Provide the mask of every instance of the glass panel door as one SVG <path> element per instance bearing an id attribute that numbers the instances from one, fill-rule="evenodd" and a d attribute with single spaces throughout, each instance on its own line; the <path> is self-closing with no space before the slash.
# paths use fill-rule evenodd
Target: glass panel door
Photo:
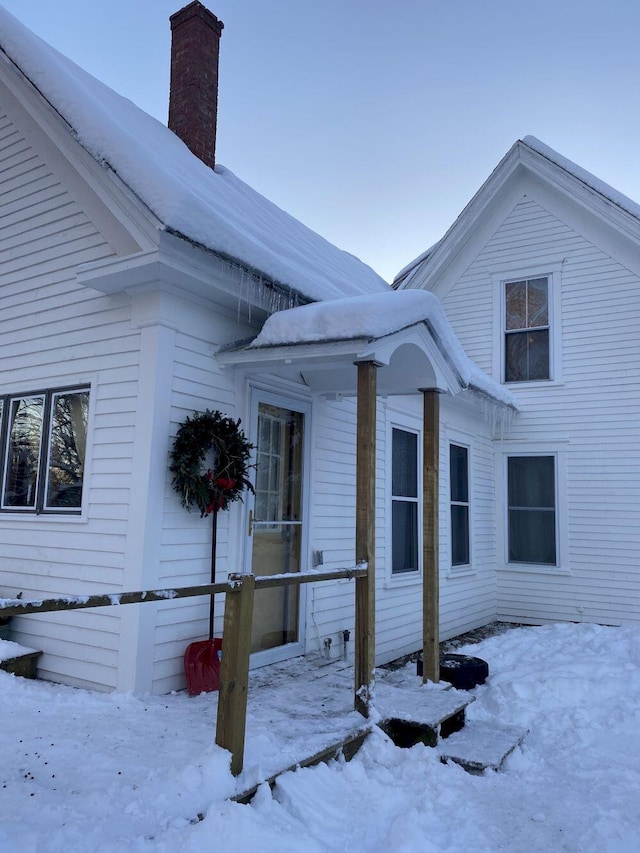
<path id="1" fill-rule="evenodd" d="M 257 576 L 284 574 L 301 571 L 303 437 L 304 415 L 300 412 L 261 402 L 258 407 L 256 450 L 255 497 L 251 526 L 252 544 L 252 572 Z M 255 653 L 298 642 L 299 614 L 300 610 L 299 587 L 290 586 L 259 590 L 255 597 L 251 651 Z"/>

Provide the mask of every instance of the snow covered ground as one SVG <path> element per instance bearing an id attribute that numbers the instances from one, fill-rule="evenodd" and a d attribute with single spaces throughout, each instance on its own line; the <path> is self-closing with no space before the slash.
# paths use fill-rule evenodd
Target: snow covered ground
<path id="1" fill-rule="evenodd" d="M 4 853 L 151 852 L 204 851 L 292 851 L 396 851 L 406 853 L 438 851 L 546 851 L 637 852 L 640 840 L 640 629 L 563 624 L 513 630 L 467 649 L 490 662 L 490 681 L 478 688 L 467 717 L 529 727 L 530 734 L 501 771 L 473 777 L 456 766 L 443 766 L 429 748 L 398 749 L 378 732 L 350 763 L 337 762 L 284 775 L 272 793 L 265 786 L 248 807 L 227 801 L 236 784 L 228 770 L 228 755 L 213 745 L 215 698 L 180 695 L 149 698 L 97 694 L 21 679 L 0 672 L 0 787 L 0 851 Z M 296 727 L 304 723 L 296 678 L 283 681 L 283 707 L 296 711 Z M 251 746 L 267 755 L 274 749 L 266 729 Z M 310 719 L 318 696 L 311 685 L 306 691 Z"/>

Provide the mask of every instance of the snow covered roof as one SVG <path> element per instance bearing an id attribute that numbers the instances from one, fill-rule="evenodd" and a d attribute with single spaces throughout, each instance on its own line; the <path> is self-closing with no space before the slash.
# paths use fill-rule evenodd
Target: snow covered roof
<path id="1" fill-rule="evenodd" d="M 403 290 L 346 298 L 301 306 L 272 314 L 266 321 L 261 331 L 247 348 L 256 349 L 291 345 L 343 341 L 359 339 L 378 339 L 418 324 L 426 324 L 439 348 L 459 376 L 463 387 L 471 388 L 507 406 L 518 408 L 515 399 L 507 389 L 490 378 L 466 355 L 436 296 L 432 292 L 417 290 Z"/>
<path id="2" fill-rule="evenodd" d="M 415 268 L 417 267 L 425 260 L 429 257 L 438 245 L 439 241 L 436 242 L 409 263 L 398 272 L 393 281 L 392 287 L 397 288 L 405 279 L 409 278 Z"/>
<path id="3" fill-rule="evenodd" d="M 519 142 L 552 162 L 631 215 L 640 220 L 640 205 L 628 197 L 594 175 L 563 156 L 532 135 L 527 135 Z"/>
<path id="4" fill-rule="evenodd" d="M 0 6 L 0 47 L 67 122 L 81 145 L 99 162 L 108 165 L 167 228 L 213 251 L 230 257 L 312 300 L 384 291 L 390 286 L 371 269 L 348 252 L 342 251 L 259 194 L 221 165 L 213 171 L 202 163 L 171 130 L 113 91 L 36 36 Z"/>
<path id="5" fill-rule="evenodd" d="M 614 216 L 616 207 L 623 218 L 627 215 L 634 218 L 632 231 L 636 234 L 636 240 L 640 243 L 640 205 L 531 135 L 527 135 L 513 145 L 486 181 L 463 210 L 441 240 L 436 243 L 405 266 L 394 278 L 393 288 L 423 286 L 422 276 L 425 270 L 438 265 L 437 257 L 448 253 L 450 244 L 461 232 L 461 223 L 467 222 L 473 228 L 471 221 L 481 208 L 478 201 L 491 193 L 485 191 L 493 183 L 492 192 L 499 183 L 498 178 L 505 174 L 506 169 L 513 169 L 517 163 L 524 163 L 528 169 L 542 170 L 550 179 L 559 168 L 573 181 L 578 181 L 582 188 L 597 199 L 615 205 L 613 210 L 609 204 L 606 215 Z M 544 160 L 552 165 L 551 170 L 543 168 Z"/>

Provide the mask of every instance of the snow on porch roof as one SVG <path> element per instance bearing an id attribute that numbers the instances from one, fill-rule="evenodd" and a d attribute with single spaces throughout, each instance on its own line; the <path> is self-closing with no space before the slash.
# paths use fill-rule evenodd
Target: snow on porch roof
<path id="1" fill-rule="evenodd" d="M 203 164 L 173 132 L 120 95 L 113 91 L 36 36 L 0 6 L 0 48 L 68 123 L 81 145 L 100 163 L 108 165 L 166 227 L 192 241 L 231 258 L 311 300 L 383 291 L 390 286 L 367 265 L 348 253 L 341 250 L 266 199 L 221 165 L 213 170 Z"/>
<path id="2" fill-rule="evenodd" d="M 287 360 L 293 360 L 292 348 L 296 347 L 302 356 L 310 345 L 327 345 L 327 351 L 339 342 L 380 340 L 413 327 L 426 327 L 441 356 L 454 371 L 462 387 L 472 389 L 506 406 L 517 409 L 515 398 L 507 389 L 490 378 L 466 355 L 435 294 L 424 291 L 391 291 L 386 293 L 346 298 L 307 305 L 281 311 L 271 315 L 256 338 L 248 344 L 234 351 L 243 353 L 242 362 L 253 351 L 257 360 L 273 362 L 279 355 L 279 350 L 286 349 Z M 233 363 L 235 359 L 231 350 L 222 355 L 222 361 Z M 349 357 L 349 349 L 344 349 L 345 358 Z"/>

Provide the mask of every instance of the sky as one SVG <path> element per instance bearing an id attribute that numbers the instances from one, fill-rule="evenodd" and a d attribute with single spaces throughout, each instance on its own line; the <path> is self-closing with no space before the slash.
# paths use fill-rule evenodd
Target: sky
<path id="1" fill-rule="evenodd" d="M 207 0 L 206 4 L 225 24 L 221 47 L 217 159 L 246 182 L 332 242 L 363 259 L 387 280 L 441 237 L 513 143 L 529 133 L 635 200 L 640 201 L 637 35 L 640 28 L 640 4 L 635 0 L 538 0 L 535 4 L 514 0 L 322 0 Z M 37 34 L 120 93 L 165 123 L 167 114 L 170 42 L 169 16 L 183 5 L 179 0 L 109 0 L 108 4 L 81 0 L 4 0 L 4 6 Z"/>

